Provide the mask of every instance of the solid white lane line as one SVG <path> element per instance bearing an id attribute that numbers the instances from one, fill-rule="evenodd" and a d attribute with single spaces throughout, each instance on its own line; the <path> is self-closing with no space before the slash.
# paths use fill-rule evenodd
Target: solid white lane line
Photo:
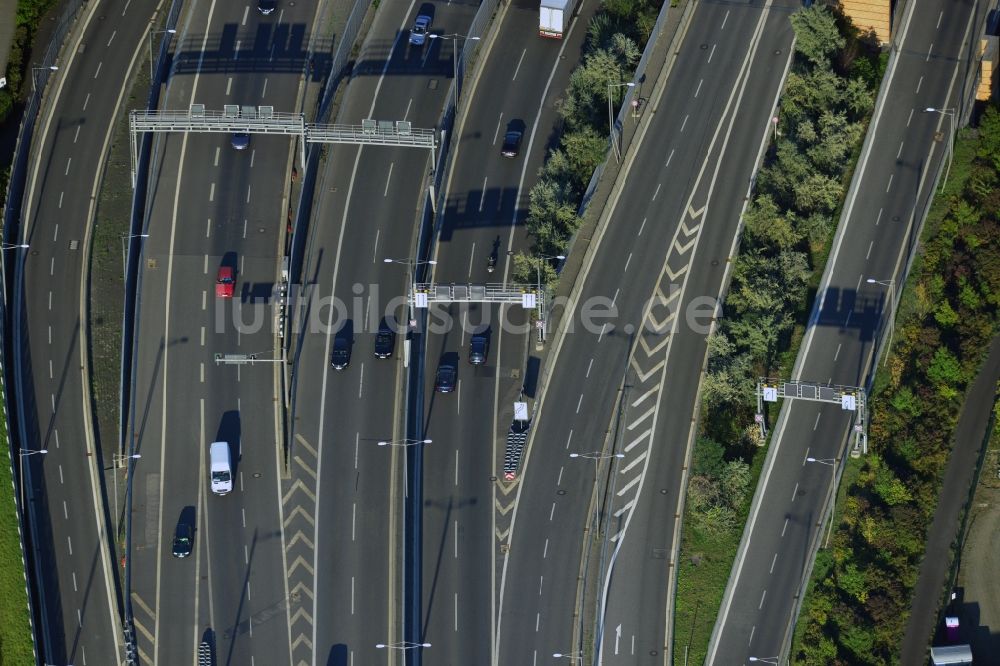
<path id="1" fill-rule="evenodd" d="M 109 48 L 114 39 L 118 31 L 114 30 L 106 45 Z"/>
<path id="2" fill-rule="evenodd" d="M 922 85 L 923 77 L 922 75 L 918 80 L 918 83 L 916 87 L 915 93 L 919 94 L 920 89 Z"/>
<path id="3" fill-rule="evenodd" d="M 458 521 L 456 520 L 454 521 L 453 538 L 453 556 L 456 560 L 458 557 Z"/>
<path id="4" fill-rule="evenodd" d="M 352 528 L 351 532 L 352 536 L 352 542 L 356 541 L 356 512 L 357 504 L 355 501 L 352 505 Z"/>
<path id="5" fill-rule="evenodd" d="M 569 432 L 566 443 L 564 448 L 568 450 L 573 435 L 573 431 L 572 428 Z"/>
<path id="6" fill-rule="evenodd" d="M 576 413 L 579 413 L 582 404 L 583 394 L 584 393 L 581 393 L 578 400 L 578 404 L 576 408 Z"/>
<path id="7" fill-rule="evenodd" d="M 637 236 L 641 236 L 643 232 L 645 224 L 646 224 L 647 218 L 644 218 L 641 224 L 639 231 L 638 230 Z"/>
<path id="8" fill-rule="evenodd" d="M 79 124 L 75 130 L 73 144 L 77 143 L 81 127 Z"/>
<path id="9" fill-rule="evenodd" d="M 458 633 L 458 594 L 457 591 L 454 595 L 454 631 Z"/>
<path id="10" fill-rule="evenodd" d="M 655 201 L 656 200 L 662 186 L 662 183 L 659 183 L 656 188 L 652 197 L 651 201 Z"/>
<path id="11" fill-rule="evenodd" d="M 777 553 L 775 553 L 772 560 L 771 567 L 770 565 L 769 573 L 773 573 L 773 572 L 777 557 Z"/>
<path id="12" fill-rule="evenodd" d="M 496 128 L 492 145 L 496 145 L 499 136 L 499 132 L 502 125 L 503 113 L 499 113 L 498 122 Z"/>
<path id="13" fill-rule="evenodd" d="M 358 395 L 359 399 L 362 397 L 364 381 L 364 362 L 361 365 L 360 373 L 359 386 Z"/>
<path id="14" fill-rule="evenodd" d="M 703 84 L 703 79 L 700 79 L 695 91 L 694 96 L 694 98 L 697 98 Z"/>
<path id="15" fill-rule="evenodd" d="M 870 243 L 868 250 L 866 254 L 866 260 L 870 258 L 870 255 L 873 248 L 874 243 L 873 239 Z"/>
<path id="16" fill-rule="evenodd" d="M 890 191 L 893 179 L 894 174 L 890 174 L 890 175 L 886 189 L 886 194 Z"/>
<path id="17" fill-rule="evenodd" d="M 542 594 L 544 580 L 544 576 L 540 576 L 539 579 L 539 591 L 538 593 L 540 597 Z"/>
<path id="18" fill-rule="evenodd" d="M 58 208 L 61 209 L 63 204 L 64 192 L 60 192 L 59 199 Z"/>
<path id="19" fill-rule="evenodd" d="M 665 168 L 669 167 L 673 157 L 675 153 L 675 149 L 671 149 L 666 162 L 664 166 Z"/>
<path id="20" fill-rule="evenodd" d="M 907 121 L 906 125 L 908 128 L 911 122 L 911 121 L 914 114 L 914 109 L 911 108 Z"/>
<path id="21" fill-rule="evenodd" d="M 57 222 L 55 225 L 53 238 L 53 242 L 56 242 L 58 238 L 58 234 L 59 226 Z M 61 204 L 60 202 L 60 206 L 61 208 Z"/>
<path id="22" fill-rule="evenodd" d="M 553 519 L 555 507 L 555 502 L 553 502 L 551 506 L 550 513 L 550 519 L 549 517 L 550 523 Z"/>
<path id="23" fill-rule="evenodd" d="M 549 543 L 549 539 L 547 538 L 546 538 L 543 549 L 543 559 L 547 559 L 547 551 Z"/>
<path id="24" fill-rule="evenodd" d="M 248 15 L 249 9 L 249 5 L 247 5 L 244 10 L 244 12 L 241 24 L 243 26 L 245 26 L 247 22 Z"/>
<path id="25" fill-rule="evenodd" d="M 218 167 L 219 163 L 219 160 L 221 152 L 221 148 L 217 146 L 215 150 L 213 166 Z"/>
<path id="26" fill-rule="evenodd" d="M 561 482 L 564 471 L 564 466 L 560 466 L 560 470 L 557 479 L 557 486 L 561 486 Z"/>
<path id="27" fill-rule="evenodd" d="M 786 518 L 782 529 L 781 536 L 782 537 L 784 536 L 786 528 L 787 528 L 789 520 L 790 519 Z"/>
<path id="28" fill-rule="evenodd" d="M 716 49 L 717 44 L 713 44 L 708 58 L 706 63 L 711 63 L 713 57 Z"/>
<path id="29" fill-rule="evenodd" d="M 792 493 L 791 502 L 794 502 L 796 497 L 799 485 L 800 484 L 796 483 Z"/>
<path id="30" fill-rule="evenodd" d="M 762 594 L 758 608 L 759 609 L 761 609 L 763 605 L 766 595 L 766 588 L 762 593 Z"/>
<path id="31" fill-rule="evenodd" d="M 593 364 L 594 360 L 592 357 L 589 362 L 587 370 L 585 376 L 585 378 L 589 378 L 589 375 L 591 371 Z"/>
<path id="32" fill-rule="evenodd" d="M 936 25 L 936 29 L 940 29 L 941 22 L 943 17 L 943 9 L 939 14 L 939 16 Z"/>
<path id="33" fill-rule="evenodd" d="M 264 98 L 266 95 L 266 91 L 268 82 L 268 78 L 265 78 L 262 88 L 261 98 Z"/>
<path id="34" fill-rule="evenodd" d="M 522 53 L 519 59 L 513 76 L 512 77 L 512 81 L 516 80 L 517 75 L 526 53 L 526 47 L 522 52 Z"/>
<path id="35" fill-rule="evenodd" d="M 471 279 L 471 273 L 473 262 L 475 255 L 475 242 L 473 242 L 469 258 L 468 275 Z"/>
<path id="36" fill-rule="evenodd" d="M 629 265 L 632 257 L 632 253 L 630 253 L 628 257 L 624 268 L 623 273 L 627 273 Z"/>
<path id="37" fill-rule="evenodd" d="M 232 76 L 227 79 L 226 91 L 225 95 L 228 96 L 231 94 L 232 80 Z"/>
<path id="38" fill-rule="evenodd" d="M 65 171 L 64 175 L 68 176 L 69 173 L 72 160 L 72 157 L 68 157 L 67 160 Z"/>
<path id="39" fill-rule="evenodd" d="M 730 12 L 727 10 L 719 30 L 724 30 L 729 16 Z"/>
<path id="40" fill-rule="evenodd" d="M 65 500 L 63 500 L 64 518 L 64 519 L 68 520 L 68 509 L 67 504 Z"/>
<path id="41" fill-rule="evenodd" d="M 478 209 L 479 212 L 482 212 L 486 196 L 487 177 L 484 177 L 484 180 L 482 188 L 482 192 L 480 198 Z"/>
<path id="42" fill-rule="evenodd" d="M 391 162 L 389 168 L 385 184 L 383 195 L 386 198 L 391 180 L 392 173 L 394 165 L 394 162 Z"/>
<path id="43" fill-rule="evenodd" d="M 214 201 L 215 186 L 214 182 L 210 184 L 209 200 L 210 202 Z"/>
<path id="44" fill-rule="evenodd" d="M 835 353 L 834 360 L 836 362 L 840 352 L 842 346 L 842 342 L 840 345 L 839 343 Z"/>
<path id="45" fill-rule="evenodd" d="M 815 421 L 813 431 L 817 430 L 818 424 L 820 419 L 821 413 L 817 413 Z"/>
<path id="46" fill-rule="evenodd" d="M 685 115 L 684 119 L 680 128 L 680 133 L 683 133 L 686 126 L 687 120 L 688 122 L 689 115 Z"/>
<path id="47" fill-rule="evenodd" d="M 403 119 L 405 121 L 407 120 L 410 109 L 412 105 L 413 100 L 414 99 L 410 98 L 407 105 L 406 110 L 404 114 Z"/>
<path id="48" fill-rule="evenodd" d="M 454 480 L 454 484 L 457 488 L 459 480 L 459 451 L 456 447 L 455 454 L 455 461 Z"/>
<path id="49" fill-rule="evenodd" d="M 52 379 L 54 378 L 53 362 L 51 359 L 48 361 L 49 371 L 49 378 Z"/>
<path id="50" fill-rule="evenodd" d="M 75 572 L 76 571 L 72 572 L 72 580 L 74 592 L 78 592 L 78 589 L 76 576 Z"/>
<path id="51" fill-rule="evenodd" d="M 380 236 L 380 231 L 378 228 L 376 231 L 376 235 L 374 243 L 374 247 L 372 261 L 373 263 L 377 263 L 376 260 L 378 252 L 378 244 Z"/>
<path id="52" fill-rule="evenodd" d="M 896 158 L 899 159 L 905 142 L 901 141 L 897 154 Z"/>
<path id="53" fill-rule="evenodd" d="M 351 578 L 351 614 L 354 615 L 355 613 L 355 578 L 353 575 Z"/>
<path id="54" fill-rule="evenodd" d="M 72 556 L 73 552 L 71 537 L 67 536 L 67 544 L 69 555 Z"/>

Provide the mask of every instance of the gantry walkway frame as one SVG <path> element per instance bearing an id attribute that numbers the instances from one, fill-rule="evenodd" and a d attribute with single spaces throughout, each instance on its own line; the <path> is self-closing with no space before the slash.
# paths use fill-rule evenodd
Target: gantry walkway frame
<path id="1" fill-rule="evenodd" d="M 424 148 L 432 150 L 432 164 L 436 157 L 436 132 L 432 129 L 413 128 L 409 121 L 384 121 L 365 119 L 358 125 L 320 124 L 305 123 L 304 114 L 275 111 L 273 106 L 225 105 L 222 111 L 208 109 L 202 104 L 192 104 L 188 110 L 132 110 L 129 114 L 130 146 L 132 185 L 136 186 L 139 134 L 147 132 L 167 133 L 172 132 L 268 134 L 299 137 L 300 164 L 305 165 L 305 146 L 309 143 L 371 145 Z"/>

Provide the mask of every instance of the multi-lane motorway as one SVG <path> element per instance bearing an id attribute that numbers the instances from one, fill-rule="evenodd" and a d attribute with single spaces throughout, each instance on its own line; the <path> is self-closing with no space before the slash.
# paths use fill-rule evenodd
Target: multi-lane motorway
<path id="1" fill-rule="evenodd" d="M 277 279 L 294 145 L 285 138 L 254 136 L 245 150 L 235 150 L 226 134 L 165 135 L 155 143 L 148 217 L 144 231 L 137 315 L 138 347 L 131 433 L 141 460 L 136 467 L 133 491 L 132 601 L 140 658 L 147 664 L 190 663 L 203 640 L 213 646 L 218 663 L 291 664 L 287 586 L 284 575 L 284 553 L 279 485 L 280 453 L 277 418 L 280 395 L 272 365 L 216 366 L 214 354 L 251 353 L 272 356 L 276 345 L 273 323 L 273 287 Z M 162 107 L 186 110 L 194 102 L 216 110 L 227 104 L 266 104 L 281 110 L 297 108 L 309 56 L 308 47 L 317 6 L 283 2 L 273 14 L 264 17 L 249 5 L 213 1 L 189 4 L 179 23 L 173 67 Z M 234 487 L 230 495 L 216 496 L 209 490 L 208 447 L 213 441 L 227 442 L 232 456 Z M 172 536 L 178 522 L 194 526 L 194 552 L 185 559 L 172 556 Z M 236 286 L 233 298 L 216 297 L 216 274 L 221 265 L 235 270 Z M 267 65 L 274 60 L 299 66 L 272 73 Z"/>
<path id="2" fill-rule="evenodd" d="M 845 209 L 801 353 L 793 373 L 795 379 L 852 386 L 865 385 L 878 341 L 877 328 L 890 314 L 888 285 L 901 282 L 945 153 L 937 133 L 952 133 L 955 119 L 924 111 L 928 108 L 961 109 L 967 99 L 966 76 L 975 59 L 969 58 L 982 27 L 986 3 L 914 0 L 898 30 L 899 42 L 896 61 L 886 74 L 884 104 L 878 108 Z M 786 652 L 830 496 L 833 475 L 829 465 L 810 463 L 805 458 L 840 462 L 847 451 L 850 417 L 835 406 L 785 404 L 772 437 L 773 447 L 762 475 L 760 495 L 753 508 L 713 635 L 708 664 L 737 664 L 750 658 L 772 658 Z"/>
<path id="3" fill-rule="evenodd" d="M 89 382 L 88 303 L 87 279 L 90 247 L 99 187 L 115 118 L 123 109 L 128 82 L 145 53 L 148 24 L 157 3 L 138 0 L 121 7 L 96 2 L 84 9 L 47 88 L 46 111 L 40 115 L 24 204 L 20 242 L 29 249 L 6 249 L 23 259 L 13 309 L 17 408 L 22 429 L 19 434 L 33 546 L 27 554 L 34 562 L 38 583 L 41 649 L 39 656 L 47 663 L 108 664 L 119 663 L 121 636 L 115 562 L 108 533 L 111 519 L 102 500 L 102 465 L 110 468 L 112 461 L 102 456 L 95 434 Z M 102 433 L 102 437 L 113 442 L 117 433 Z"/>
<path id="4" fill-rule="evenodd" d="M 140 457 L 133 480 L 132 606 L 141 661 L 150 664 L 190 663 L 204 641 L 221 664 L 397 664 L 404 638 L 404 501 L 409 491 L 405 447 L 424 446 L 420 640 L 428 664 L 535 664 L 593 649 L 596 663 L 662 663 L 669 653 L 673 566 L 707 336 L 738 234 L 740 217 L 790 57 L 792 0 L 736 5 L 699 2 L 649 101 L 568 305 L 544 350 L 535 347 L 524 310 L 509 306 L 435 307 L 426 347 L 422 443 L 405 440 L 403 336 L 386 359 L 374 355 L 374 334 L 385 317 L 402 320 L 431 155 L 415 148 L 332 146 L 327 148 L 310 216 L 301 289 L 293 292 L 290 437 L 284 438 L 280 374 L 273 365 L 215 365 L 215 354 L 280 355 L 274 309 L 297 146 L 282 137 L 253 136 L 243 151 L 222 134 L 161 135 L 155 144 L 138 294 L 136 375 L 130 433 Z M 118 662 L 116 590 L 84 388 L 82 258 L 92 212 L 76 220 L 62 211 L 88 211 L 93 185 L 71 174 L 99 172 L 109 126 L 153 8 L 130 3 L 119 19 L 88 24 L 82 40 L 105 47 L 75 50 L 54 88 L 59 111 L 45 126 L 27 204 L 24 263 L 19 380 L 26 450 L 47 450 L 29 458 L 39 564 L 54 570 L 42 592 L 48 661 Z M 905 126 L 879 126 L 858 171 L 877 174 L 852 193 L 797 376 L 849 384 L 863 381 L 883 293 L 861 287 L 865 278 L 897 279 L 929 190 L 927 175 L 942 153 L 931 137 L 948 119 L 921 108 L 951 108 L 965 78 L 963 54 L 982 17 L 977 3 L 915 0 L 886 98 L 913 110 Z M 557 120 L 556 108 L 597 3 L 586 1 L 564 42 L 537 38 L 538 2 L 516 0 L 502 4 L 480 53 L 481 68 L 463 89 L 470 104 L 457 125 L 429 273 L 438 284 L 509 281 L 509 252 L 528 249 L 522 226 L 527 197 Z M 780 561 L 800 572 L 828 491 L 829 471 L 801 460 L 843 456 L 844 417 L 829 408 L 784 411 L 760 499 L 723 608 L 710 661 L 730 664 L 785 649 L 800 579 L 757 574 Z M 282 3 L 268 16 L 249 5 L 196 0 L 181 15 L 163 107 L 255 105 L 300 109 L 324 3 Z M 479 6 L 473 1 L 435 4 L 432 33 L 454 37 L 411 44 L 408 32 L 422 2 L 382 3 L 373 16 L 335 120 L 350 125 L 372 118 L 435 127 L 452 74 L 452 53 Z M 531 438 L 516 483 L 498 480 L 506 429 L 521 389 L 537 401 Z M 208 446 L 216 440 L 229 444 L 235 484 L 229 495 L 214 496 L 209 487 Z M 172 536 L 178 523 L 194 527 L 194 550 L 187 559 L 172 556 Z M 454 392 L 433 391 L 439 361 L 458 361 Z M 489 331 L 487 362 L 468 364 L 471 330 Z M 501 157 L 500 144 L 507 129 L 524 130 L 519 156 Z M 215 295 L 219 267 L 236 272 L 234 297 Z M 331 352 L 344 343 L 351 359 L 343 369 L 331 367 Z M 543 362 L 541 394 L 534 395 L 536 363 Z M 80 114 L 102 118 L 81 132 Z M 609 314 L 585 321 L 594 304 Z"/>
<path id="5" fill-rule="evenodd" d="M 552 375 L 542 400 L 514 512 L 512 536 L 502 578 L 497 663 L 536 663 L 589 650 L 587 636 L 597 636 L 600 658 L 607 663 L 664 663 L 676 522 L 666 517 L 677 515 L 705 340 L 745 197 L 789 55 L 788 7 L 702 5 L 696 10 L 660 97 L 651 101 L 655 119 L 621 178 L 595 251 L 585 262 L 574 298 L 574 311 L 563 316 L 550 360 Z M 593 542 L 594 510 L 606 521 L 606 543 Z M 586 307 L 599 301 L 610 315 L 586 323 Z M 591 566 L 581 567 L 581 554 Z"/>

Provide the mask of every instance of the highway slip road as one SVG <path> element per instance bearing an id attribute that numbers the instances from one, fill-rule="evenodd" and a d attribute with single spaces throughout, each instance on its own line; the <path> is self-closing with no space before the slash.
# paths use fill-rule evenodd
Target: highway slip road
<path id="1" fill-rule="evenodd" d="M 426 150 L 380 146 L 331 145 L 318 180 L 303 268 L 304 298 L 295 308 L 297 353 L 293 365 L 295 391 L 291 447 L 291 478 L 282 485 L 289 586 L 294 591 L 291 609 L 294 662 L 345 665 L 402 663 L 402 651 L 375 647 L 403 641 L 402 531 L 404 435 L 397 422 L 403 412 L 403 335 L 397 335 L 391 357 L 382 359 L 374 355 L 374 338 L 384 316 L 399 317 L 405 327 L 404 305 L 410 278 L 410 268 L 383 260 L 409 261 L 432 155 Z M 362 119 L 411 122 L 414 128 L 434 128 L 439 118 L 452 74 L 450 41 L 429 38 L 423 46 L 409 44 L 409 30 L 422 3 L 417 2 L 381 2 L 363 46 L 335 122 L 360 126 Z M 437 3 L 431 31 L 436 34 L 465 33 L 476 9 L 476 2 Z M 342 371 L 330 367 L 334 338 L 340 332 L 350 343 L 350 363 Z"/>
<path id="2" fill-rule="evenodd" d="M 30 245 L 29 249 L 10 249 L 7 258 L 23 257 L 23 275 L 15 282 L 14 329 L 16 386 L 9 387 L 18 409 L 25 484 L 30 494 L 29 516 L 34 523 L 32 552 L 40 589 L 40 658 L 44 663 L 113 664 L 120 660 L 122 638 L 114 557 L 110 551 L 109 522 L 101 494 L 101 466 L 110 467 L 114 461 L 102 459 L 95 436 L 89 382 L 89 355 L 86 335 L 90 236 L 95 217 L 96 198 L 110 144 L 112 126 L 123 106 L 129 78 L 145 54 L 148 25 L 157 3 L 147 0 L 136 0 L 124 7 L 107 1 L 93 3 L 80 13 L 78 31 L 71 34 L 46 89 L 46 108 L 39 116 L 25 194 L 20 242 Z M 118 432 L 100 434 L 114 442 Z"/>
<path id="3" fill-rule="evenodd" d="M 500 625 L 496 648 L 496 663 L 556 663 L 555 655 L 599 654 L 598 661 L 628 664 L 661 664 L 668 660 L 671 565 L 699 376 L 705 355 L 705 340 L 739 225 L 739 217 L 790 54 L 788 16 L 795 2 L 740 5 L 702 3 L 697 7 L 660 96 L 651 100 L 652 118 L 620 178 L 608 212 L 609 218 L 584 266 L 571 310 L 562 317 L 547 364 L 552 368 L 527 452 L 502 579 Z M 606 540 L 594 539 L 596 512 L 600 514 Z"/>
<path id="4" fill-rule="evenodd" d="M 289 623 L 289 590 L 285 581 L 279 478 L 281 456 L 276 418 L 279 396 L 272 365 L 220 366 L 213 363 L 214 354 L 258 354 L 272 359 L 277 343 L 274 332 L 273 287 L 279 272 L 280 241 L 287 210 L 286 190 L 296 144 L 281 137 L 253 136 L 245 150 L 235 150 L 227 134 L 163 134 L 154 143 L 148 213 L 140 269 L 133 435 L 139 455 L 134 482 L 132 598 L 138 644 L 143 664 L 192 664 L 202 640 L 214 647 L 216 663 L 276 666 L 292 663 Z M 186 6 L 175 37 L 175 52 L 163 109 L 186 109 L 194 102 L 218 111 L 226 104 L 262 104 L 289 111 L 298 108 L 316 6 L 311 3 L 281 3 L 269 17 L 259 14 L 254 4 L 198 0 Z M 218 497 L 209 490 L 208 447 L 214 440 L 227 442 L 232 457 L 234 486 L 230 494 Z M 177 524 L 193 526 L 193 553 L 184 559 L 172 556 L 172 541 Z M 216 297 L 216 280 L 220 266 L 234 270 L 236 282 L 233 298 Z"/>
<path id="5" fill-rule="evenodd" d="M 970 56 L 982 29 L 985 6 L 971 0 L 914 0 L 897 29 L 899 50 L 886 75 L 884 103 L 876 108 L 866 149 L 862 153 L 819 291 L 819 298 L 793 373 L 795 379 L 852 386 L 865 384 L 882 327 L 889 313 L 887 284 L 902 282 L 908 256 L 917 241 L 927 200 L 932 196 L 944 153 L 941 137 L 947 141 L 952 128 L 947 117 L 923 111 L 927 108 L 965 108 L 960 96 L 969 66 L 978 66 Z M 773 434 L 770 452 L 711 642 L 708 664 L 742 664 L 750 658 L 784 658 L 826 520 L 834 475 L 830 464 L 809 463 L 807 457 L 838 462 L 845 457 L 852 418 L 837 407 L 808 402 L 785 402 Z"/>

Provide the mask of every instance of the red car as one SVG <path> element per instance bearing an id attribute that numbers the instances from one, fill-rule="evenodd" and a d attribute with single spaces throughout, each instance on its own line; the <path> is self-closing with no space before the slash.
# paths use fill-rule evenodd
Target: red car
<path id="1" fill-rule="evenodd" d="M 220 266 L 218 271 L 216 285 L 216 296 L 220 298 L 232 298 L 234 294 L 235 282 L 234 271 L 232 267 L 228 266 Z"/>

